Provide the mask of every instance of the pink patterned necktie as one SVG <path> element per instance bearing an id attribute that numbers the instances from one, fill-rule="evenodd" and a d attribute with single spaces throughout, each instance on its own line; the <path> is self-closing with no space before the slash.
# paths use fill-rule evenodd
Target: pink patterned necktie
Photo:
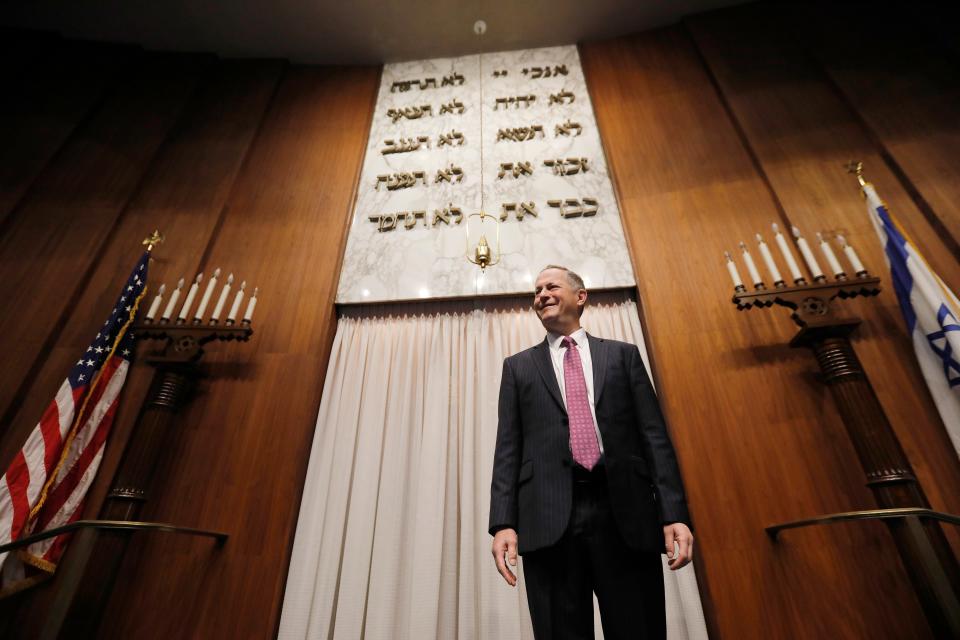
<path id="1" fill-rule="evenodd" d="M 564 336 L 563 343 L 566 347 L 564 358 L 564 378 L 570 437 L 570 446 L 574 461 L 590 471 L 601 457 L 593 419 L 590 407 L 581 359 L 574 340 L 568 336 Z"/>

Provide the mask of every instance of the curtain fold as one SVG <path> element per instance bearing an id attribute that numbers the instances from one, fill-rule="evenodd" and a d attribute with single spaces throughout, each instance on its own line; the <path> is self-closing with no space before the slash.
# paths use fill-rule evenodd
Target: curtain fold
<path id="1" fill-rule="evenodd" d="M 545 333 L 527 301 L 486 299 L 482 301 L 373 306 L 346 309 L 341 313 L 327 372 L 293 548 L 279 631 L 279 639 L 377 640 L 422 639 L 533 639 L 522 579 L 518 589 L 509 588 L 496 571 L 490 552 L 491 537 L 486 533 L 490 482 L 497 424 L 497 402 L 503 358 L 542 341 Z M 636 305 L 627 292 L 593 293 L 582 324 L 593 335 L 635 343 L 648 362 Z M 707 638 L 692 565 L 676 573 L 665 571 L 669 639 Z M 597 617 L 597 638 L 603 638 Z"/>

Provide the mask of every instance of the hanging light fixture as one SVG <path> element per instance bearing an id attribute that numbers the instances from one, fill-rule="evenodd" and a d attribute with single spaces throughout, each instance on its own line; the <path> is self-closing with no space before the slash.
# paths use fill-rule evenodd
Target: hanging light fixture
<path id="1" fill-rule="evenodd" d="M 499 221 L 495 216 L 486 213 L 482 210 L 467 216 L 466 225 L 466 257 L 468 261 L 479 266 L 483 272 L 487 266 L 499 264 L 502 254 L 500 244 L 500 236 Z M 471 248 L 471 218 L 479 218 L 479 239 L 476 245 Z M 487 220 L 492 222 L 495 235 L 495 247 L 490 247 L 484 228 Z"/>
<path id="2" fill-rule="evenodd" d="M 484 211 L 484 203 L 483 120 L 484 103 L 483 98 L 483 49 L 481 45 L 479 57 L 480 111 L 480 183 L 481 204 L 479 212 L 470 214 L 466 217 L 465 231 L 466 235 L 466 247 L 465 256 L 468 261 L 479 266 L 483 272 L 486 267 L 495 265 L 500 262 L 502 255 L 500 243 L 500 220 Z M 486 23 L 482 20 L 478 20 L 474 25 L 474 31 L 481 40 L 486 30 Z M 475 246 L 472 241 L 470 218 L 478 218 L 480 222 L 473 225 L 475 231 L 480 234 Z M 486 221 L 492 222 L 495 240 L 495 244 L 492 248 L 487 239 L 489 226 Z"/>

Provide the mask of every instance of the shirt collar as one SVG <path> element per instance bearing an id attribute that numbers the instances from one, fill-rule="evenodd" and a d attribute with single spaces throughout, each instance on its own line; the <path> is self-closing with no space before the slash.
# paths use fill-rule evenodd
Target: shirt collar
<path id="1" fill-rule="evenodd" d="M 562 340 L 564 335 L 552 332 L 548 332 L 547 338 L 549 346 L 553 350 L 559 350 L 562 346 Z M 570 335 L 579 347 L 585 344 L 587 340 L 587 336 L 585 328 L 581 327 Z"/>

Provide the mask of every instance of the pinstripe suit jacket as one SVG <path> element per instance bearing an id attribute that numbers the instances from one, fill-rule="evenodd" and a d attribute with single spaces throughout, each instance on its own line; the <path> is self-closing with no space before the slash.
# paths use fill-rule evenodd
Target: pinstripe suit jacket
<path id="1" fill-rule="evenodd" d="M 572 507 L 571 458 L 567 415 L 546 340 L 504 360 L 499 402 L 498 427 L 492 480 L 489 532 L 508 526 L 517 531 L 520 554 L 554 545 L 566 530 Z M 628 546 L 647 551 L 663 550 L 662 524 L 690 521 L 676 457 L 653 389 L 636 345 L 588 336 L 593 367 L 595 408 L 598 426 L 603 440 L 608 491 L 615 519 Z"/>

